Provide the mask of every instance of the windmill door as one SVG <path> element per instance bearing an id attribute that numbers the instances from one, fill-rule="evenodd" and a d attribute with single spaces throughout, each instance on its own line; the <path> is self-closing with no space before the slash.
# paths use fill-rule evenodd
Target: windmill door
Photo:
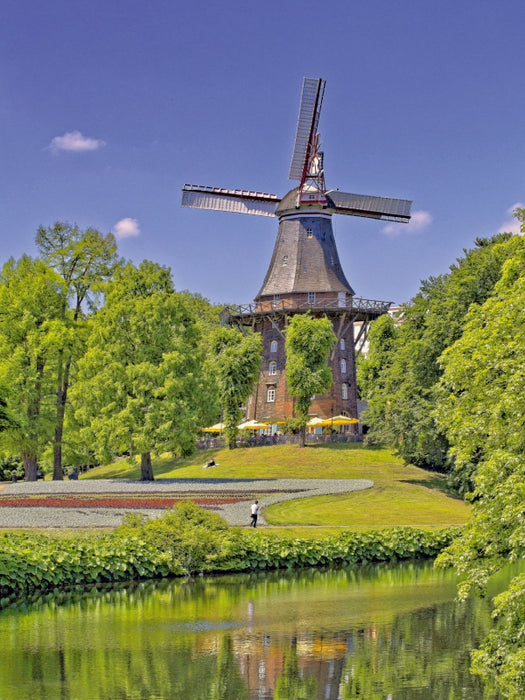
<path id="1" fill-rule="evenodd" d="M 339 292 L 338 295 L 338 308 L 342 308 L 346 307 L 346 293 L 344 292 Z"/>

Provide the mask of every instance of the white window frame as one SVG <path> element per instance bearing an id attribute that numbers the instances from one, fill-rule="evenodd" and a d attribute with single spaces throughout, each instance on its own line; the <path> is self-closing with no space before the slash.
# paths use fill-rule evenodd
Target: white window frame
<path id="1" fill-rule="evenodd" d="M 340 368 L 341 374 L 346 374 L 347 372 L 347 363 L 345 358 L 341 358 L 340 363 Z"/>
<path id="2" fill-rule="evenodd" d="M 339 346 L 341 350 L 345 350 L 345 339 L 340 337 Z"/>
<path id="3" fill-rule="evenodd" d="M 308 304 L 311 305 L 315 305 L 316 301 L 316 292 L 308 292 Z"/>
<path id="4" fill-rule="evenodd" d="M 267 387 L 267 394 L 266 399 L 268 403 L 272 403 L 275 402 L 276 394 L 276 387 L 273 385 Z"/>
<path id="5" fill-rule="evenodd" d="M 348 384 L 344 383 L 341 386 L 342 394 L 342 398 L 343 400 L 347 400 L 348 398 Z"/>
<path id="6" fill-rule="evenodd" d="M 269 362 L 269 366 L 268 371 L 269 375 L 273 375 L 272 376 L 277 374 L 277 362 L 273 360 Z"/>
<path id="7" fill-rule="evenodd" d="M 272 353 L 277 352 L 278 348 L 278 341 L 276 340 L 271 340 L 270 345 L 270 352 Z"/>

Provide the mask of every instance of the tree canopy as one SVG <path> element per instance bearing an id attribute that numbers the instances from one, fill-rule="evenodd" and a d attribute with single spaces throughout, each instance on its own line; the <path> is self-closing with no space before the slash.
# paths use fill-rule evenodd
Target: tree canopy
<path id="1" fill-rule="evenodd" d="M 463 534 L 441 557 L 441 563 L 452 563 L 463 578 L 460 590 L 465 596 L 472 587 L 483 588 L 489 576 L 509 562 L 525 558 L 525 364 L 525 251 L 522 246 L 504 265 L 502 277 L 495 287 L 493 296 L 479 307 L 472 307 L 467 317 L 463 336 L 443 354 L 440 361 L 444 370 L 439 386 L 440 390 L 436 414 L 439 425 L 447 433 L 458 473 L 466 472 L 473 483 L 473 510 Z M 521 698 L 525 696 L 525 578 L 523 574 L 516 577 L 508 590 L 497 599 L 496 606 L 499 624 L 475 656 L 475 669 L 508 697 Z"/>
<path id="2" fill-rule="evenodd" d="M 85 319 L 88 311 L 94 312 L 103 283 L 112 277 L 115 266 L 119 263 L 116 252 L 116 243 L 113 234 L 102 235 L 97 229 L 89 228 L 83 231 L 66 223 L 57 222 L 51 227 L 39 227 L 36 237 L 36 243 L 45 262 L 60 275 L 63 281 L 63 295 L 62 320 L 65 330 L 62 336 L 62 343 L 58 349 L 56 381 L 56 412 L 53 448 L 53 479 L 58 480 L 62 479 L 63 472 L 62 459 L 62 444 L 66 406 L 72 367 L 85 350 L 86 332 Z"/>
<path id="3" fill-rule="evenodd" d="M 53 431 L 54 417 L 53 405 L 49 398 L 53 393 L 56 382 L 58 349 L 61 345 L 65 332 L 62 316 L 63 284 L 61 278 L 41 261 L 24 256 L 18 261 L 10 260 L 4 267 L 0 276 L 0 384 L 6 412 L 12 419 L 0 435 L 1 442 L 7 452 L 22 457 L 26 480 L 36 480 L 38 458 L 49 441 Z"/>
<path id="4" fill-rule="evenodd" d="M 193 452 L 204 400 L 198 330 L 195 319 L 173 287 L 169 270 L 146 260 L 138 268 L 129 263 L 116 271 L 114 279 L 107 286 L 105 304 L 93 318 L 86 354 L 79 362 L 78 376 L 72 395 L 75 417 L 82 426 L 81 434 L 85 442 L 93 444 L 98 458 L 107 459 L 127 452 L 141 456 L 142 480 L 152 480 L 151 454 L 166 450 L 180 455 Z"/>
<path id="5" fill-rule="evenodd" d="M 314 394 L 327 394 L 333 381 L 332 372 L 328 364 L 329 355 L 336 341 L 336 337 L 329 318 L 314 318 L 308 314 L 298 314 L 293 316 L 286 330 L 285 348 L 286 352 L 286 375 L 289 394 L 297 399 L 296 403 L 301 437 L 301 445 L 304 446 L 306 424 L 308 420 L 308 413 Z"/>
<path id="6" fill-rule="evenodd" d="M 237 426 L 242 416 L 241 408 L 249 396 L 259 375 L 261 359 L 262 341 L 260 334 L 248 333 L 244 334 L 236 328 L 228 328 L 220 327 L 211 336 L 209 357 L 216 380 L 222 412 L 222 419 L 225 425 L 225 435 L 228 446 L 231 450 L 235 445 L 237 433 Z"/>
<path id="7" fill-rule="evenodd" d="M 386 443 L 395 449 L 406 461 L 423 467 L 441 470 L 450 468 L 447 438 L 435 419 L 432 411 L 436 404 L 436 388 L 442 372 L 438 359 L 444 350 L 462 336 L 466 314 L 472 305 L 481 305 L 490 297 L 501 274 L 504 263 L 525 245 L 523 238 L 509 234 L 499 234 L 490 239 L 478 239 L 473 249 L 465 252 L 464 256 L 451 266 L 448 273 L 422 282 L 419 293 L 404 307 L 402 321 L 398 329 L 393 329 L 387 321 L 380 319 L 372 325 L 369 358 L 360 364 L 360 376 L 364 397 L 369 403 L 368 419 L 371 437 Z M 461 492 L 471 486 L 457 481 L 456 486 Z"/>

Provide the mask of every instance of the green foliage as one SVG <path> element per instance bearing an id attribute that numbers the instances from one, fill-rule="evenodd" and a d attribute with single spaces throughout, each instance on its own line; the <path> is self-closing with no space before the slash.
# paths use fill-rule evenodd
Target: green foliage
<path id="1" fill-rule="evenodd" d="M 444 353 L 441 360 L 444 369 L 436 413 L 440 426 L 446 431 L 456 463 L 458 479 L 474 481 L 470 498 L 473 503 L 472 514 L 463 534 L 440 558 L 441 564 L 453 564 L 464 579 L 460 588 L 461 595 L 465 597 L 472 588 L 484 589 L 489 576 L 508 562 L 525 558 L 525 392 L 525 314 L 525 251 L 522 246 L 504 266 L 502 278 L 495 287 L 493 296 L 483 305 L 470 310 L 462 337 Z M 497 607 L 501 622 L 476 657 L 476 668 L 509 697 L 525 697 L 525 680 L 523 650 L 523 594 L 518 591 L 523 584 L 523 577 L 514 582 L 508 592 L 498 598 Z"/>
<path id="2" fill-rule="evenodd" d="M 297 314 L 291 320 L 286 330 L 285 348 L 286 352 L 286 377 L 289 394 L 297 399 L 296 405 L 299 414 L 300 426 L 304 442 L 305 427 L 308 420 L 308 413 L 312 398 L 315 394 L 324 394 L 328 392 L 332 383 L 332 373 L 328 363 L 329 354 L 336 341 L 336 337 L 333 331 L 332 324 L 328 318 L 314 318 L 309 314 Z"/>
<path id="3" fill-rule="evenodd" d="M 15 458 L 9 457 L 5 457 L 0 459 L 0 481 L 11 481 L 13 474 L 18 478 L 16 479 L 22 479 L 24 476 L 24 472 L 23 465 L 21 461 Z"/>
<path id="4" fill-rule="evenodd" d="M 111 533 L 85 538 L 29 534 L 5 534 L 0 537 L 0 594 L 5 598 L 0 603 L 6 604 L 12 596 L 19 597 L 52 589 L 97 583 L 159 578 L 201 572 L 247 571 L 349 565 L 370 562 L 393 561 L 434 556 L 449 544 L 455 533 L 453 529 L 426 531 L 407 528 L 396 528 L 360 533 L 346 533 L 316 541 L 309 539 L 271 537 L 253 530 L 241 531 L 228 528 L 220 517 L 185 501 L 151 522 L 135 515 L 128 516 L 123 525 Z"/>
<path id="5" fill-rule="evenodd" d="M 151 452 L 170 451 L 176 454 L 192 454 L 201 417 L 201 407 L 205 402 L 199 331 L 194 317 L 178 294 L 174 292 L 169 270 L 145 260 L 137 269 L 131 263 L 118 270 L 106 291 L 106 303 L 94 317 L 86 353 L 79 363 L 77 381 L 71 397 L 84 442 L 93 446 L 98 458 L 107 460 L 126 451 L 142 456 L 142 479 L 153 479 L 149 456 Z"/>
<path id="6" fill-rule="evenodd" d="M 512 700 L 520 700 L 524 697 L 525 685 L 525 575 L 521 574 L 513 580 L 508 590 L 496 597 L 494 615 L 498 622 L 496 628 L 491 632 L 481 648 L 473 652 L 473 671 L 481 676 L 487 685 L 502 692 L 503 696 Z"/>
<path id="7" fill-rule="evenodd" d="M 504 262 L 525 246 L 523 237 L 500 234 L 490 239 L 478 239 L 475 247 L 450 267 L 449 273 L 422 282 L 420 291 L 404 309 L 402 323 L 396 330 L 383 318 L 372 325 L 370 359 L 361 364 L 360 379 L 369 408 L 366 418 L 370 426 L 370 438 L 386 443 L 408 462 L 427 468 L 446 470 L 450 469 L 449 444 L 445 432 L 436 420 L 433 411 L 437 401 L 436 394 L 437 385 L 442 373 L 439 358 L 443 351 L 462 336 L 466 315 L 472 305 L 481 305 L 490 297 L 501 275 Z M 465 485 L 458 483 L 459 490 Z"/>
<path id="8" fill-rule="evenodd" d="M 38 458 L 53 434 L 53 404 L 50 399 L 56 384 L 58 351 L 65 329 L 62 321 L 63 283 L 59 276 L 40 261 L 24 256 L 18 261 L 11 260 L 5 265 L 0 276 L 0 381 L 6 414 L 10 416 L 10 422 L 3 424 L 4 430 L 0 432 L 0 444 L 7 453 L 22 456 L 26 478 L 31 481 L 36 479 Z"/>
<path id="9" fill-rule="evenodd" d="M 85 351 L 88 328 L 85 322 L 87 312 L 92 312 L 96 309 L 103 283 L 112 277 L 115 267 L 119 263 L 116 253 L 116 244 L 114 236 L 110 233 L 104 236 L 95 229 L 89 228 L 83 231 L 66 223 L 57 222 L 50 228 L 39 227 L 35 241 L 43 259 L 63 280 L 63 298 L 61 319 L 63 326 L 63 331 L 57 345 L 57 352 L 55 418 L 53 448 L 53 479 L 62 479 L 62 461 L 63 437 L 69 388 L 76 361 Z"/>
<path id="10" fill-rule="evenodd" d="M 238 329 L 222 327 L 216 330 L 211 337 L 209 360 L 216 379 L 222 411 L 222 419 L 225 425 L 225 438 L 230 449 L 234 447 L 237 435 L 237 426 L 242 416 L 241 407 L 249 396 L 258 377 L 260 369 L 262 342 L 260 334 L 249 333 L 243 334 Z"/>
<path id="11" fill-rule="evenodd" d="M 171 561 L 188 574 L 221 568 L 219 561 L 229 558 L 231 545 L 235 538 L 235 531 L 229 531 L 225 522 L 216 514 L 200 508 L 190 501 L 178 503 L 161 517 L 148 521 L 142 520 L 133 514 L 129 515 L 121 527 L 116 532 L 121 535 L 138 530 L 142 538 L 157 549 L 169 555 Z"/>

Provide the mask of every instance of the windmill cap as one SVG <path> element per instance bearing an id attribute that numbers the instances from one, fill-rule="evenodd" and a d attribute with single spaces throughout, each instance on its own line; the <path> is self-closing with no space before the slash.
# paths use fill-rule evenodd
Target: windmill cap
<path id="1" fill-rule="evenodd" d="M 325 216 L 331 214 L 330 210 L 326 208 L 326 204 L 322 204 L 317 201 L 299 203 L 298 199 L 300 188 L 297 187 L 287 193 L 280 201 L 275 211 L 275 215 L 278 217 L 293 213 L 297 213 L 299 210 L 311 213 L 312 214 L 317 211 L 322 212 Z M 310 185 L 303 185 L 303 193 L 315 193 L 319 191 L 316 188 Z"/>

